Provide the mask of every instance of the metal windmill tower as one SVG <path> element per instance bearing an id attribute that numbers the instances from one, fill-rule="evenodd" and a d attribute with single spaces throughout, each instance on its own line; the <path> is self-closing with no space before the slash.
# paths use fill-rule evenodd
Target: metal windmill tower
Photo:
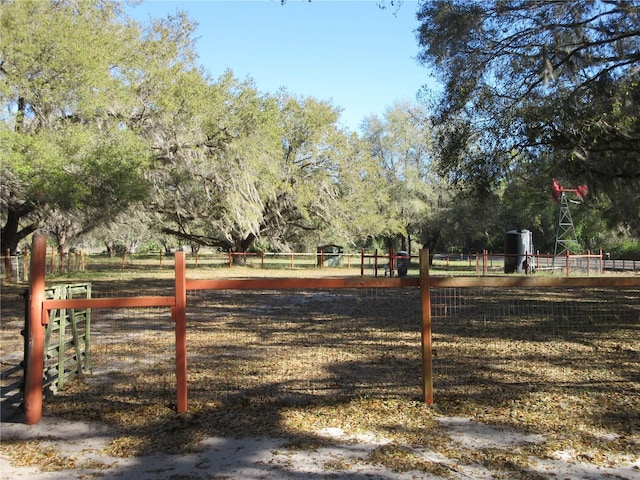
<path id="1" fill-rule="evenodd" d="M 554 178 L 552 186 L 552 200 L 560 204 L 553 262 L 555 263 L 555 257 L 564 254 L 574 248 L 578 245 L 577 237 L 574 226 L 569 207 L 569 199 L 567 193 L 574 193 L 579 200 L 571 200 L 572 203 L 581 203 L 587 192 L 587 187 L 584 185 L 580 185 L 574 189 L 568 189 L 562 186 Z"/>

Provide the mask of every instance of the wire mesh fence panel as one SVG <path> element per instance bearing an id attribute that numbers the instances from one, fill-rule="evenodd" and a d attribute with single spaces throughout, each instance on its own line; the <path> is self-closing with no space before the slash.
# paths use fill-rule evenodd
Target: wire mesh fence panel
<path id="1" fill-rule="evenodd" d="M 338 397 L 369 396 L 420 396 L 420 380 L 419 295 L 416 289 L 392 291 L 374 290 L 357 290 L 298 292 L 263 291 L 243 292 L 228 291 L 208 292 L 190 292 L 188 300 L 190 398 L 203 400 L 276 401 L 296 404 Z"/>
<path id="2" fill-rule="evenodd" d="M 84 377 L 88 387 L 94 390 L 107 401 L 111 398 L 121 409 L 123 402 L 138 401 L 156 402 L 162 400 L 169 404 L 175 401 L 175 339 L 174 328 L 169 308 L 120 308 L 118 309 L 93 309 L 92 314 L 91 347 L 91 362 L 88 375 Z"/>
<path id="3" fill-rule="evenodd" d="M 467 289 L 432 289 L 433 303 L 453 303 L 459 307 L 434 316 L 433 326 L 434 364 L 434 387 L 437 393 L 486 395 L 490 399 L 497 392 L 506 398 L 520 389 L 565 390 L 591 388 L 600 392 L 614 392 L 629 388 L 638 390 L 640 359 L 640 296 L 638 290 L 618 289 L 524 289 L 471 288 Z"/>

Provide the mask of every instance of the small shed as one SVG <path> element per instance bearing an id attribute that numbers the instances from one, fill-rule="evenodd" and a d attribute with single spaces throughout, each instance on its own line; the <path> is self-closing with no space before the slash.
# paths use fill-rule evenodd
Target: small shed
<path id="1" fill-rule="evenodd" d="M 342 260 L 343 247 L 338 245 L 328 244 L 328 245 L 317 246 L 317 265 L 320 267 L 326 266 L 331 267 L 338 267 Z"/>

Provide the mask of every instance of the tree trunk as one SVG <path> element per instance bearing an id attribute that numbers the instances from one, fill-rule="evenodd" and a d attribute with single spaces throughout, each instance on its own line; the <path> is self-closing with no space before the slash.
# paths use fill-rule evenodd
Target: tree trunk
<path id="1" fill-rule="evenodd" d="M 20 219 L 33 211 L 26 203 L 19 203 L 14 193 L 10 191 L 7 209 L 7 219 L 5 224 L 0 231 L 0 250 L 3 256 L 8 249 L 11 255 L 15 255 L 19 242 L 37 229 L 37 224 L 33 223 L 20 230 Z M 15 131 L 19 133 L 22 132 L 26 105 L 25 97 L 19 96 L 17 103 L 17 110 L 15 126 Z"/>
<path id="2" fill-rule="evenodd" d="M 432 265 L 433 263 L 433 255 L 435 254 L 435 250 L 441 234 L 440 230 L 437 230 L 427 241 L 422 247 L 429 249 L 429 264 Z"/>
<path id="3" fill-rule="evenodd" d="M 17 218 L 14 212 L 10 209 L 8 213 L 8 217 L 6 222 L 1 231 L 1 245 L 0 249 L 4 254 L 8 249 L 11 255 L 15 254 L 19 240 L 18 233 L 19 218 Z"/>
<path id="4" fill-rule="evenodd" d="M 247 252 L 255 240 L 255 235 L 251 233 L 245 238 L 235 242 L 234 252 L 238 253 L 243 253 Z M 237 265 L 246 265 L 246 255 L 233 255 L 233 263 Z"/>
<path id="5" fill-rule="evenodd" d="M 389 255 L 393 249 L 393 238 L 389 236 L 386 236 L 385 239 L 385 245 L 386 251 Z"/>
<path id="6" fill-rule="evenodd" d="M 55 238 L 56 238 L 58 254 L 59 268 L 59 272 L 61 273 L 65 271 L 66 266 L 70 249 L 70 246 L 68 242 L 68 236 L 66 231 L 64 228 L 53 233 Z"/>
<path id="7" fill-rule="evenodd" d="M 0 237 L 0 249 L 4 253 L 8 248 L 13 256 L 16 253 L 19 242 L 38 229 L 38 222 L 33 222 L 20 230 L 20 221 L 23 217 L 32 212 L 32 210 L 27 204 L 15 204 L 10 198 L 7 214 L 7 220 L 1 230 Z"/>
<path id="8" fill-rule="evenodd" d="M 26 106 L 26 101 L 24 97 L 20 96 L 17 102 L 17 110 L 16 117 L 15 130 L 17 133 L 21 133 L 23 131 L 24 127 L 25 112 Z"/>
<path id="9" fill-rule="evenodd" d="M 255 240 L 256 238 L 254 234 L 250 233 L 246 238 L 241 241 L 240 246 L 242 252 L 246 252 L 251 246 Z"/>

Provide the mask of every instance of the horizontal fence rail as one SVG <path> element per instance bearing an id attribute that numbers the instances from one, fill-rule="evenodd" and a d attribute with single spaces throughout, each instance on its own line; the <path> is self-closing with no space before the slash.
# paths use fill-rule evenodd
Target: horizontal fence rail
<path id="1" fill-rule="evenodd" d="M 69 309 L 92 308 L 123 308 L 146 307 L 173 307 L 175 304 L 175 297 L 171 296 L 143 296 L 139 297 L 123 297 L 101 298 L 73 299 L 52 299 L 43 301 L 43 312 L 53 309 Z"/>
<path id="2" fill-rule="evenodd" d="M 320 289 L 343 288 L 383 288 L 406 287 L 417 287 L 421 284 L 418 278 L 359 278 L 284 278 L 262 279 L 227 279 L 205 280 L 186 280 L 186 286 L 188 290 L 233 290 L 256 289 L 274 290 L 281 289 Z"/>

